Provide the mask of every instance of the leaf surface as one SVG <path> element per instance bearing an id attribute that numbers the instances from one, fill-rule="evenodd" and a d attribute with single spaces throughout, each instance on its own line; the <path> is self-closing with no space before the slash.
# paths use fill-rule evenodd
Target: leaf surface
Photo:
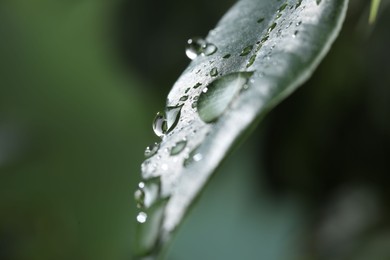
<path id="1" fill-rule="evenodd" d="M 142 176 L 144 180 L 139 187 L 137 199 L 142 217 L 138 227 L 138 250 L 140 255 L 152 255 L 169 240 L 192 204 L 216 169 L 242 136 L 258 123 L 269 110 L 309 78 L 334 41 L 341 27 L 347 7 L 347 0 L 296 0 L 290 1 L 260 0 L 241 0 L 232 7 L 205 39 L 192 39 L 186 53 L 193 60 L 174 85 L 168 96 L 165 117 L 160 113 L 153 124 L 156 132 L 162 139 L 161 143 L 146 150 L 148 157 L 142 165 Z M 148 192 L 151 186 L 155 188 L 153 193 Z"/>

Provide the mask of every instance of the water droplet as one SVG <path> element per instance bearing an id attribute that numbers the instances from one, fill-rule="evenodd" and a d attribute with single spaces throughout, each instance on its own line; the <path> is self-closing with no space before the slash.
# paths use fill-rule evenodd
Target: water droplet
<path id="1" fill-rule="evenodd" d="M 269 27 L 267 32 L 269 33 L 273 31 L 277 24 L 278 23 L 274 23 Z"/>
<path id="2" fill-rule="evenodd" d="M 137 221 L 142 224 L 143 223 L 145 223 L 147 219 L 148 216 L 147 215 L 145 212 L 139 212 L 137 216 Z"/>
<path id="3" fill-rule="evenodd" d="M 253 65 L 253 64 L 256 59 L 257 55 L 255 54 L 256 55 L 252 55 L 248 61 L 246 68 L 247 67 L 248 68 Z"/>
<path id="4" fill-rule="evenodd" d="M 199 97 L 200 96 L 194 96 L 193 99 L 195 101 L 197 101 Z"/>
<path id="5" fill-rule="evenodd" d="M 282 15 L 282 13 L 279 13 L 277 14 L 275 19 L 279 19 Z"/>
<path id="6" fill-rule="evenodd" d="M 160 112 L 158 112 L 154 120 L 153 125 L 153 129 L 155 134 L 160 138 L 164 136 L 167 130 L 167 121 L 164 114 Z"/>
<path id="7" fill-rule="evenodd" d="M 185 91 L 186 95 L 188 93 L 191 88 L 187 88 Z"/>
<path id="8" fill-rule="evenodd" d="M 231 54 L 227 54 L 222 57 L 222 58 L 227 59 L 231 57 Z"/>
<path id="9" fill-rule="evenodd" d="M 296 9 L 301 5 L 302 1 L 303 0 L 298 0 L 296 6 L 295 4 L 295 9 Z"/>
<path id="10" fill-rule="evenodd" d="M 160 200 L 161 184 L 160 177 L 155 177 L 145 181 L 145 186 L 141 189 L 143 193 L 143 203 L 145 209 L 150 208 L 159 198 Z"/>
<path id="11" fill-rule="evenodd" d="M 144 201 L 145 195 L 143 190 L 141 189 L 137 189 L 134 194 L 134 198 L 136 202 L 137 206 L 137 208 L 141 208 L 144 207 Z"/>
<path id="12" fill-rule="evenodd" d="M 299 31 L 297 30 L 296 30 L 293 35 L 293 37 L 296 37 L 298 35 Z"/>
<path id="13" fill-rule="evenodd" d="M 257 23 L 262 23 L 264 20 L 264 18 L 259 18 L 257 21 Z"/>
<path id="14" fill-rule="evenodd" d="M 191 106 L 194 110 L 197 106 L 197 102 L 196 101 L 192 103 Z"/>
<path id="15" fill-rule="evenodd" d="M 211 69 L 210 74 L 213 78 L 214 77 L 218 75 L 218 71 L 216 67 L 215 67 Z"/>
<path id="16" fill-rule="evenodd" d="M 202 85 L 202 84 L 198 82 L 198 83 L 195 84 L 193 88 L 196 89 L 200 86 Z"/>
<path id="17" fill-rule="evenodd" d="M 226 110 L 232 101 L 239 93 L 243 86 L 247 83 L 248 79 L 252 76 L 253 72 L 237 72 L 225 75 L 215 80 L 208 85 L 206 92 L 202 92 L 199 98 L 197 107 L 200 118 L 206 123 L 210 123 L 218 119 Z"/>
<path id="18" fill-rule="evenodd" d="M 178 105 L 180 106 L 171 107 L 167 107 L 166 110 L 166 125 L 167 131 L 165 132 L 169 132 L 173 130 L 176 126 L 179 121 L 181 113 L 181 108 L 182 110 L 183 105 Z M 188 96 L 183 96 L 180 100 L 180 101 L 184 101 L 188 99 Z M 186 97 L 185 100 L 181 100 L 185 98 L 183 97 Z"/>
<path id="19" fill-rule="evenodd" d="M 149 158 L 154 155 L 158 151 L 159 147 L 159 143 L 154 143 L 154 144 L 147 147 L 146 148 L 144 154 L 146 158 Z"/>
<path id="20" fill-rule="evenodd" d="M 252 50 L 253 49 L 253 45 L 248 45 L 250 46 L 245 47 L 240 54 L 240 56 L 245 56 L 249 54 Z"/>
<path id="21" fill-rule="evenodd" d="M 187 42 L 186 53 L 187 57 L 191 59 L 192 60 L 194 59 L 200 55 L 204 55 L 209 56 L 213 54 L 217 51 L 217 47 L 214 44 L 206 42 L 204 39 L 198 38 L 192 38 L 194 39 L 189 39 Z"/>
<path id="22" fill-rule="evenodd" d="M 145 183 L 143 182 L 139 182 L 138 186 L 141 190 L 142 189 L 145 187 Z"/>
<path id="23" fill-rule="evenodd" d="M 302 21 L 300 21 L 296 23 L 296 26 L 300 26 L 302 23 Z"/>
<path id="24" fill-rule="evenodd" d="M 189 98 L 188 97 L 187 95 L 183 96 L 178 100 L 181 101 L 185 101 Z"/>
<path id="25" fill-rule="evenodd" d="M 260 43 L 262 44 L 266 42 L 269 38 L 269 35 L 268 34 L 266 35 L 261 39 Z"/>
<path id="26" fill-rule="evenodd" d="M 177 142 L 171 149 L 171 150 L 170 154 L 173 155 L 177 155 L 183 151 L 187 144 L 187 141 L 185 140 L 184 140 Z"/>
<path id="27" fill-rule="evenodd" d="M 195 162 L 198 162 L 202 160 L 203 159 L 203 155 L 197 150 L 199 150 L 199 146 L 198 146 L 190 152 L 186 159 L 185 159 L 183 163 L 184 167 L 186 167 Z"/>
<path id="28" fill-rule="evenodd" d="M 207 43 L 207 44 L 203 51 L 204 55 L 209 56 L 213 54 L 218 50 L 216 46 L 215 45 L 211 43 Z"/>
<path id="29" fill-rule="evenodd" d="M 287 6 L 289 4 L 285 3 L 281 6 L 280 6 L 278 10 L 276 11 L 279 13 L 283 11 Z"/>

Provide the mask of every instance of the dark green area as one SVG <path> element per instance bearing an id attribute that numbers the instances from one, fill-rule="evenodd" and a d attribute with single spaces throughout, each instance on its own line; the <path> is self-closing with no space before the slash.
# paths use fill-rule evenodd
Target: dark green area
<path id="1" fill-rule="evenodd" d="M 192 36 L 205 36 L 234 1 L 107 1 L 43 1 L 4 0 L 0 5 L 0 260 L 47 259 L 131 259 L 135 218 L 135 203 L 133 196 L 138 181 L 144 148 L 155 141 L 151 126 L 154 113 L 163 108 L 166 94 L 188 62 L 184 54 L 185 41 Z M 369 2 L 351 1 L 346 24 L 333 49 L 309 82 L 272 112 L 260 128 L 261 138 L 250 139 L 236 154 L 234 167 L 228 167 L 236 174 L 253 173 L 248 187 L 212 182 L 212 191 L 234 195 L 227 201 L 202 198 L 197 217 L 215 211 L 214 218 L 189 217 L 188 224 L 193 223 L 193 227 L 208 227 L 201 231 L 218 242 L 198 243 L 201 238 L 185 227 L 178 237 L 179 245 L 172 248 L 172 259 L 183 259 L 186 247 L 216 257 L 221 247 L 244 252 L 256 259 L 261 257 L 263 247 L 278 252 L 278 240 L 268 240 L 263 233 L 258 243 L 252 243 L 257 237 L 252 228 L 254 221 L 245 221 L 246 216 L 281 197 L 298 197 L 306 212 L 305 223 L 294 227 L 303 230 L 302 251 L 307 259 L 335 259 L 334 255 L 352 259 L 387 259 L 389 235 L 388 206 L 390 123 L 390 101 L 389 8 L 385 4 L 374 28 L 367 25 Z M 265 234 L 276 234 L 280 223 L 261 218 Z M 363 212 L 375 212 L 351 229 L 342 229 Z M 339 232 L 323 232 L 327 219 L 331 219 Z M 232 212 L 234 205 L 241 205 L 242 218 L 238 219 Z M 337 207 L 341 201 L 347 201 L 341 209 L 347 209 L 352 200 L 352 211 L 344 211 Z M 251 194 L 250 199 L 234 201 L 247 191 Z M 231 215 L 218 217 L 218 211 Z M 227 223 L 216 230 L 216 223 Z M 295 237 L 294 231 L 283 235 Z M 223 178 L 223 167 L 217 175 Z M 242 233 L 234 233 L 233 226 Z M 345 244 L 353 245 L 345 251 Z M 264 192 L 268 200 L 263 203 Z"/>

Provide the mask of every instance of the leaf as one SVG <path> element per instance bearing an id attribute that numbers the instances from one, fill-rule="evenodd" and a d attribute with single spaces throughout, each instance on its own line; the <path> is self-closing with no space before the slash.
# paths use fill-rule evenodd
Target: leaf
<path id="1" fill-rule="evenodd" d="M 379 7 L 381 0 L 371 0 L 371 4 L 369 18 L 369 23 L 372 24 L 376 21 L 377 16 L 379 8 Z"/>
<path id="2" fill-rule="evenodd" d="M 158 255 L 160 250 L 170 239 L 191 205 L 221 162 L 240 139 L 245 134 L 260 121 L 269 110 L 309 78 L 334 41 L 341 27 L 347 7 L 347 0 L 289 0 L 284 2 L 272 0 L 261 1 L 255 0 L 242 0 L 232 7 L 205 39 L 192 39 L 186 51 L 187 55 L 193 60 L 174 85 L 168 96 L 165 114 L 158 114 L 153 125 L 156 134 L 162 138 L 161 143 L 148 148 L 146 153 L 149 158 L 142 164 L 142 176 L 144 180 L 140 185 L 136 199 L 140 207 L 138 240 L 138 255 Z M 149 189 L 157 184 L 158 189 Z"/>

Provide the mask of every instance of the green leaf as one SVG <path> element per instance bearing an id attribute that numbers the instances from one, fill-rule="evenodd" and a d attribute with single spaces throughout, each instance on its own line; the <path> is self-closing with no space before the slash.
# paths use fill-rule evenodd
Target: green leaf
<path id="1" fill-rule="evenodd" d="M 375 22 L 379 8 L 379 7 L 381 0 L 371 0 L 370 14 L 369 17 L 369 23 L 372 24 Z"/>
<path id="2" fill-rule="evenodd" d="M 153 125 L 156 134 L 162 138 L 161 143 L 147 150 L 148 159 L 142 164 L 142 175 L 144 182 L 140 183 L 137 200 L 140 207 L 140 227 L 138 237 L 139 255 L 158 255 L 160 250 L 170 239 L 190 207 L 223 159 L 241 138 L 245 134 L 260 121 L 269 110 L 309 78 L 332 44 L 340 30 L 347 6 L 347 0 L 314 0 L 274 1 L 241 0 L 223 17 L 214 30 L 210 31 L 205 40 L 199 39 L 190 39 L 186 54 L 193 60 L 175 84 L 168 96 L 165 116 L 159 113 Z M 158 214 L 158 220 L 153 214 L 153 205 L 163 205 L 165 214 Z M 158 185 L 158 192 L 150 192 L 144 187 L 153 179 L 153 185 Z M 154 230 L 149 229 L 148 218 L 152 221 Z M 143 243 L 143 237 L 147 237 L 147 243 Z M 144 201 L 148 201 L 149 206 L 145 205 Z M 151 156 L 150 150 L 155 150 Z"/>

